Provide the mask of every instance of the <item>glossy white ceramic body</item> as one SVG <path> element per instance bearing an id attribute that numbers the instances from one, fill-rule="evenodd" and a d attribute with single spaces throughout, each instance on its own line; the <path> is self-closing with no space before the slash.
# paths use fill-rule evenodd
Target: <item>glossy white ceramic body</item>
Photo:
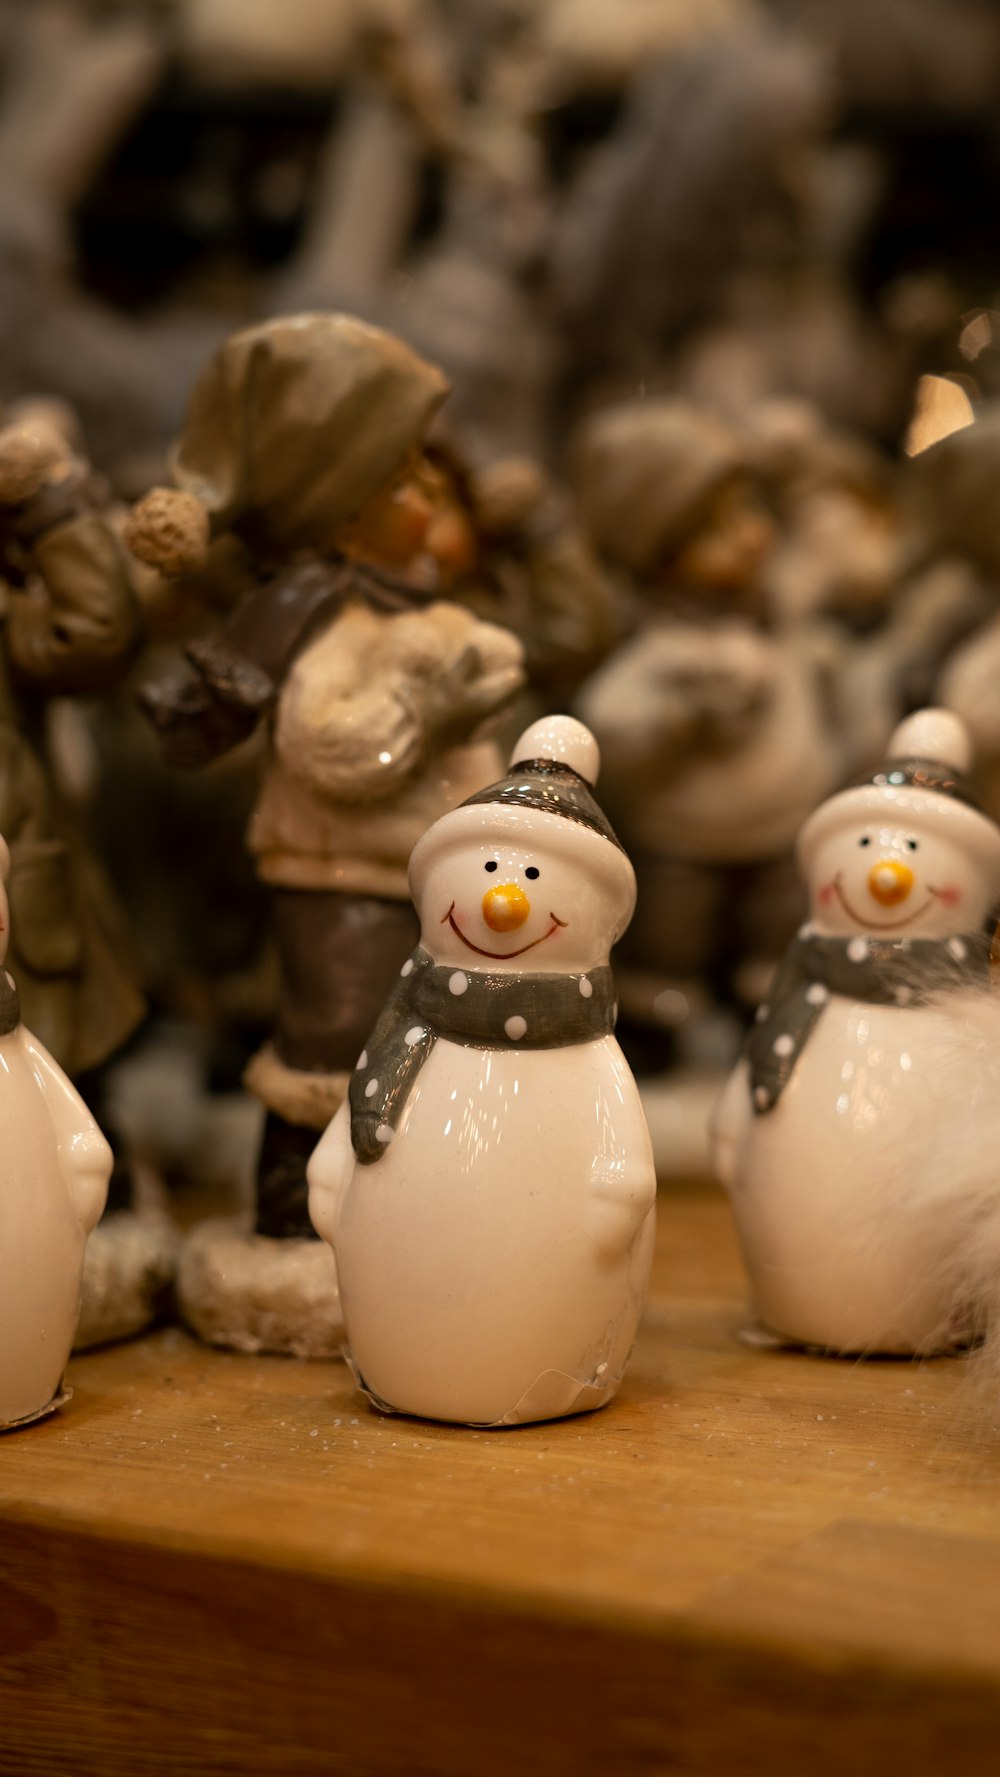
<path id="1" fill-rule="evenodd" d="M 79 1310 L 85 1241 L 104 1206 L 112 1165 L 111 1151 L 78 1094 L 47 1052 L 23 1028 L 0 1038 L 0 1426 L 40 1415 L 57 1395 L 70 1351 Z"/>
<path id="2" fill-rule="evenodd" d="M 356 1166 L 345 1108 L 330 1127 L 310 1165 L 311 1209 L 318 1230 L 334 1243 L 351 1356 L 363 1384 L 385 1407 L 430 1418 L 492 1425 L 520 1423 L 602 1406 L 615 1395 L 635 1335 L 649 1272 L 654 1234 L 655 1177 L 650 1144 L 634 1080 L 613 1037 L 562 1049 L 498 1053 L 438 1040 L 410 1095 L 395 1140 L 375 1165 Z"/>
<path id="3" fill-rule="evenodd" d="M 969 1099 L 955 1089 L 956 1024 L 943 1010 L 878 1006 L 831 997 L 775 1109 L 763 1116 L 752 1116 L 744 1067 L 730 1081 L 720 1119 L 737 1136 L 730 1196 L 757 1313 L 766 1326 L 785 1337 L 838 1352 L 912 1353 L 944 1348 L 962 1337 L 963 1328 L 949 1319 L 955 1281 L 949 1267 L 948 1233 L 958 1236 L 959 1217 L 947 1215 L 949 1197 L 958 1209 L 970 1184 L 959 1163 L 948 1169 L 949 1130 L 956 1155 L 969 1149 L 962 1129 L 977 1094 L 969 1081 Z"/>

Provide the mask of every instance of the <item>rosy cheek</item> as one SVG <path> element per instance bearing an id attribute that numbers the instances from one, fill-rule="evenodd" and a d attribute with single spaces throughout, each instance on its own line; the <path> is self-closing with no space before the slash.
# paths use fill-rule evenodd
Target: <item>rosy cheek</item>
<path id="1" fill-rule="evenodd" d="M 936 891 L 938 897 L 946 906 L 955 906 L 961 901 L 961 891 L 955 886 L 947 886 Z"/>
<path id="2" fill-rule="evenodd" d="M 833 883 L 827 883 L 819 891 L 818 899 L 820 906 L 828 906 L 833 899 L 834 891 Z"/>

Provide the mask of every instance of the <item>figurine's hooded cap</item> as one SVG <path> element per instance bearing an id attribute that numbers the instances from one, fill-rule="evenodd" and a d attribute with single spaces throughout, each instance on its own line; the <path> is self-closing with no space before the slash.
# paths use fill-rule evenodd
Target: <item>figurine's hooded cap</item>
<path id="1" fill-rule="evenodd" d="M 496 838 L 526 845 L 552 843 L 552 821 L 559 823 L 559 852 L 600 880 L 615 904 L 619 936 L 631 919 L 635 901 L 635 878 L 631 863 L 591 790 L 600 766 L 597 743 L 584 725 L 569 716 L 550 716 L 527 729 L 514 747 L 507 776 L 472 796 L 436 822 L 419 840 L 410 859 L 410 885 L 414 900 L 419 903 L 430 865 L 445 851 Z"/>
<path id="2" fill-rule="evenodd" d="M 332 548 L 337 531 L 401 466 L 412 449 L 422 442 L 427 426 L 449 390 L 445 376 L 393 336 L 347 315 L 315 314 L 270 320 L 232 335 L 204 369 L 193 390 L 182 433 L 171 459 L 173 482 L 202 501 L 210 517 L 213 536 L 232 529 L 266 552 Z"/>
<path id="3" fill-rule="evenodd" d="M 1000 829 L 979 807 L 969 788 L 966 777 L 971 761 L 971 744 L 965 724 L 951 711 L 925 708 L 898 725 L 890 740 L 888 763 L 868 780 L 834 795 L 812 814 L 798 836 L 798 857 L 807 877 L 818 845 L 836 832 L 878 818 L 945 835 L 975 859 L 1000 885 Z"/>
<path id="4" fill-rule="evenodd" d="M 636 572 L 648 571 L 696 530 L 718 492 L 744 470 L 744 459 L 733 432 L 716 419 L 678 401 L 654 399 L 627 403 L 599 413 L 582 424 L 573 446 L 573 476 L 582 520 L 596 548 Z"/>

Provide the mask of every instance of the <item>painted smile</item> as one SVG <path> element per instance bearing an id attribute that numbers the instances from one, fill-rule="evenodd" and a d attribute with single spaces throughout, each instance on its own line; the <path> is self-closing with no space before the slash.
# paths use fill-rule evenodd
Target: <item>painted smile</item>
<path id="1" fill-rule="evenodd" d="M 522 955 L 548 939 L 560 928 L 565 928 L 568 922 L 562 921 L 552 912 L 549 916 L 553 923 L 545 934 L 519 949 L 508 952 L 493 952 L 476 945 L 469 940 L 461 930 L 454 918 L 454 901 L 440 922 L 449 923 L 452 929 L 466 947 L 477 954 L 491 959 L 504 960 Z"/>
<path id="2" fill-rule="evenodd" d="M 920 918 L 940 893 L 936 890 L 929 887 L 929 897 L 922 906 L 904 919 L 890 922 L 878 922 L 860 917 L 851 906 L 843 890 L 841 877 L 839 873 L 833 880 L 832 886 L 837 897 L 848 916 L 860 927 L 865 930 L 900 930 L 910 925 Z"/>

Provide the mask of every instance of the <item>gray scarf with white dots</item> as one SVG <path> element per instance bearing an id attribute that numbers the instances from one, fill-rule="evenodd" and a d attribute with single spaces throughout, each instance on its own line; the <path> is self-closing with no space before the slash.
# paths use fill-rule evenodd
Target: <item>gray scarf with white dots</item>
<path id="1" fill-rule="evenodd" d="M 831 994 L 855 1001 L 904 1007 L 925 1002 L 939 994 L 989 982 L 990 938 L 981 932 L 942 939 L 877 939 L 870 936 L 821 937 L 805 929 L 796 938 L 776 972 L 768 1002 L 760 1007 L 744 1048 L 749 1063 L 752 1104 L 757 1114 L 773 1110 Z"/>
<path id="2" fill-rule="evenodd" d="M 550 1049 L 595 1041 L 612 1033 L 617 1012 L 612 971 L 607 965 L 579 974 L 502 974 L 437 965 L 420 946 L 406 963 L 352 1076 L 349 1092 L 352 1146 L 361 1164 L 377 1162 L 393 1137 L 414 1082 L 439 1037 L 475 1048 L 502 1050 Z"/>

